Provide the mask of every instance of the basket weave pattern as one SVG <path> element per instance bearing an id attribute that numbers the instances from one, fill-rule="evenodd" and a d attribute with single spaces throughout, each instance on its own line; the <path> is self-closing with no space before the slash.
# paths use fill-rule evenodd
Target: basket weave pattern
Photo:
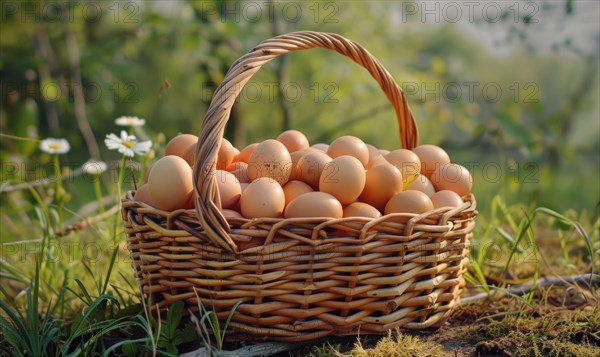
<path id="1" fill-rule="evenodd" d="M 234 63 L 216 92 L 206 115 L 199 138 L 194 171 L 196 210 L 163 211 L 133 200 L 133 192 L 128 192 L 123 202 L 122 211 L 132 262 L 145 299 L 150 298 L 152 309 L 163 312 L 173 302 L 183 300 L 191 312 L 198 311 L 198 297 L 205 307 L 213 308 L 223 320 L 238 300 L 242 302 L 232 318 L 231 328 L 254 338 L 287 341 L 309 340 L 328 335 L 382 333 L 392 328 L 422 329 L 442 326 L 457 303 L 464 284 L 469 244 L 477 213 L 473 195 L 465 196 L 462 207 L 437 209 L 423 214 L 392 214 L 376 219 L 358 217 L 338 219 L 320 217 L 287 219 L 226 219 L 222 216 L 214 174 L 218 148 L 233 103 L 245 84 L 262 65 L 274 58 L 289 52 L 317 47 L 330 49 L 348 57 L 367 69 L 379 84 L 396 111 L 403 147 L 410 149 L 418 144 L 417 129 L 404 94 L 381 64 L 361 46 L 336 34 L 309 32 L 296 32 L 264 41 Z M 254 238 L 264 240 L 264 245 L 238 252 L 237 244 Z"/>

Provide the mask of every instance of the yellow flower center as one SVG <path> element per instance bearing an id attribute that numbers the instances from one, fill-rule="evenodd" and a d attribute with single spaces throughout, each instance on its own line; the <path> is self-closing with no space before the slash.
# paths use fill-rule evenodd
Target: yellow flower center
<path id="1" fill-rule="evenodd" d="M 135 142 L 129 141 L 123 141 L 123 145 L 126 147 L 130 149 L 134 147 L 135 146 Z"/>
<path id="2" fill-rule="evenodd" d="M 49 147 L 51 150 L 56 150 L 60 149 L 60 145 L 58 144 L 53 143 L 55 144 L 50 144 Z"/>

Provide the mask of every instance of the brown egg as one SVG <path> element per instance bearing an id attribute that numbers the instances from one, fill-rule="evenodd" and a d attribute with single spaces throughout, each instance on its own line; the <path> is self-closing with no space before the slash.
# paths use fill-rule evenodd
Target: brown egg
<path id="1" fill-rule="evenodd" d="M 188 201 L 190 196 L 193 192 L 192 173 L 192 169 L 186 161 L 178 156 L 170 155 L 162 158 L 155 162 L 148 179 L 148 184 L 151 200 L 156 203 L 156 207 L 166 211 L 170 211 L 184 207 Z"/>
<path id="2" fill-rule="evenodd" d="M 233 147 L 234 156 L 234 160 L 232 161 L 235 161 L 235 159 L 240 153 L 240 151 L 235 147 Z"/>
<path id="3" fill-rule="evenodd" d="M 430 197 L 435 193 L 435 189 L 433 185 L 429 179 L 425 175 L 419 174 L 408 186 L 405 190 L 413 190 L 420 191 L 424 193 Z"/>
<path id="4" fill-rule="evenodd" d="M 244 217 L 249 218 L 273 218 L 280 217 L 283 212 L 285 205 L 285 196 L 282 188 L 277 181 L 267 177 L 260 177 L 249 184 L 242 194 L 241 201 L 241 211 Z"/>
<path id="5" fill-rule="evenodd" d="M 247 170 L 248 168 L 248 164 L 240 161 L 241 162 L 233 162 L 227 167 L 227 171 L 231 172 L 237 179 L 239 183 L 250 183 L 251 181 L 249 178 Z"/>
<path id="6" fill-rule="evenodd" d="M 277 140 L 284 144 L 290 154 L 296 151 L 305 149 L 309 147 L 309 142 L 305 135 L 299 131 L 295 130 L 287 130 L 278 136 Z"/>
<path id="7" fill-rule="evenodd" d="M 253 237 L 248 241 L 240 241 L 236 242 L 237 248 L 239 252 L 252 248 L 264 245 L 265 239 L 260 237 Z"/>
<path id="8" fill-rule="evenodd" d="M 415 177 L 419 174 L 420 170 L 420 162 L 419 158 L 416 154 L 409 150 L 403 149 L 397 149 L 384 156 L 386 160 L 395 166 L 401 171 L 403 179 L 403 183 L 406 184 L 413 181 Z"/>
<path id="9" fill-rule="evenodd" d="M 327 153 L 329 146 L 328 144 L 321 143 L 317 143 L 313 145 L 312 144 L 311 148 L 314 148 L 321 151 L 325 153 Z"/>
<path id="10" fill-rule="evenodd" d="M 245 162 L 247 163 L 252 153 L 258 144 L 259 143 L 254 143 L 245 147 L 234 159 L 234 161 L 238 161 Z"/>
<path id="11" fill-rule="evenodd" d="M 285 210 L 285 218 L 314 217 L 318 217 L 343 218 L 343 209 L 341 203 L 332 195 L 322 192 L 315 191 L 311 192 L 305 193 L 297 197 L 289 203 Z"/>
<path id="12" fill-rule="evenodd" d="M 447 190 L 453 191 L 460 196 L 463 196 L 469 194 L 472 188 L 473 181 L 470 172 L 463 166 L 457 164 L 449 163 L 438 167 L 430 176 L 431 181 L 436 190 L 436 191 Z"/>
<path id="13" fill-rule="evenodd" d="M 433 210 L 433 204 L 428 196 L 422 192 L 413 190 L 401 192 L 392 197 L 385 207 L 385 214 L 398 213 L 412 213 L 419 214 Z"/>
<path id="14" fill-rule="evenodd" d="M 448 190 L 443 190 L 437 192 L 431 196 L 431 200 L 435 208 L 446 207 L 459 207 L 464 203 L 460 196 L 456 193 L 452 191 Z"/>
<path id="15" fill-rule="evenodd" d="M 366 144 L 369 152 L 369 160 L 365 168 L 369 169 L 377 163 L 381 163 L 383 158 L 383 156 L 375 146 L 368 144 Z"/>
<path id="16" fill-rule="evenodd" d="M 319 181 L 319 191 L 329 193 L 338 199 L 343 206 L 355 201 L 364 189 L 366 178 L 364 167 L 358 159 L 352 156 L 344 155 L 335 158 L 325 166 Z"/>
<path id="17" fill-rule="evenodd" d="M 223 216 L 228 220 L 238 218 L 243 218 L 243 216 L 238 212 L 234 210 L 230 209 L 223 209 L 222 212 Z"/>
<path id="18" fill-rule="evenodd" d="M 221 201 L 221 206 L 225 209 L 229 209 L 234 208 L 241 196 L 241 187 L 236 177 L 231 173 L 226 171 L 220 170 L 215 171 L 215 179 L 217 183 L 217 186 Z"/>
<path id="19" fill-rule="evenodd" d="M 196 199 L 195 193 L 193 191 L 192 194 L 186 203 L 182 208 L 187 209 L 195 209 Z"/>
<path id="20" fill-rule="evenodd" d="M 381 215 L 380 211 L 368 204 L 361 202 L 353 202 L 345 207 L 343 211 L 343 217 L 362 217 L 379 218 Z"/>
<path id="21" fill-rule="evenodd" d="M 402 191 L 402 175 L 399 169 L 387 162 L 382 164 L 374 166 L 366 172 L 366 177 L 365 186 L 360 196 L 360 200 L 382 211 L 391 197 Z"/>
<path id="22" fill-rule="evenodd" d="M 313 189 L 307 184 L 301 181 L 295 180 L 294 181 L 290 181 L 283 186 L 283 190 L 285 195 L 286 206 L 295 198 L 301 194 L 309 192 L 313 192 Z"/>
<path id="23" fill-rule="evenodd" d="M 222 137 L 221 142 L 219 147 L 216 168 L 219 170 L 226 170 L 227 166 L 232 162 L 235 154 L 234 148 L 230 142 L 226 139 Z"/>
<path id="24" fill-rule="evenodd" d="M 433 145 L 420 145 L 412 150 L 419 158 L 421 162 L 421 173 L 429 177 L 433 172 L 441 166 L 450 163 L 450 159 L 448 154 L 441 148 L 437 146 Z"/>
<path id="25" fill-rule="evenodd" d="M 147 168 L 145 173 L 143 177 L 143 183 L 146 184 L 147 184 L 150 173 L 151 170 L 154 164 L 155 163 L 151 163 Z"/>
<path id="26" fill-rule="evenodd" d="M 190 166 L 194 164 L 195 150 L 198 141 L 198 137 L 194 135 L 188 134 L 181 134 L 176 136 L 168 142 L 165 148 L 165 156 L 172 155 L 177 156 L 184 159 Z"/>
<path id="27" fill-rule="evenodd" d="M 314 189 L 318 189 L 320 177 L 327 163 L 328 163 L 333 159 L 325 153 L 319 152 L 308 152 L 299 159 L 297 165 L 297 169 L 299 172 L 299 176 L 300 180 L 310 185 Z"/>
<path id="28" fill-rule="evenodd" d="M 291 161 L 292 159 L 292 167 L 289 180 L 291 181 L 294 180 L 299 180 L 300 178 L 300 171 L 298 168 L 298 162 L 302 156 L 311 151 L 304 149 L 306 150 L 301 150 L 290 153 Z"/>
<path id="29" fill-rule="evenodd" d="M 365 168 L 368 164 L 369 158 L 369 151 L 365 143 L 360 139 L 356 137 L 352 136 L 342 136 L 333 141 L 330 145 L 327 151 L 327 154 L 334 159 L 335 158 L 341 156 L 347 155 L 352 156 L 358 159 Z"/>
<path id="30" fill-rule="evenodd" d="M 156 205 L 152 200 L 150 196 L 149 189 L 147 184 L 143 184 L 143 185 L 139 187 L 135 194 L 133 198 L 135 201 L 139 201 L 147 204 L 153 207 L 156 207 Z"/>
<path id="31" fill-rule="evenodd" d="M 285 146 L 280 142 L 276 140 L 268 139 L 259 144 L 253 151 L 248 162 L 248 175 L 251 181 L 261 177 L 268 177 L 277 181 L 280 185 L 284 185 L 288 181 L 291 174 L 292 166 L 292 162 L 291 157 Z"/>

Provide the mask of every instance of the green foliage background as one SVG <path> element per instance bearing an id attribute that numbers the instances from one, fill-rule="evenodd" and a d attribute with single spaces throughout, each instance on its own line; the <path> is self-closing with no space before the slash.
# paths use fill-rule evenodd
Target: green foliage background
<path id="1" fill-rule="evenodd" d="M 569 38 L 563 29 L 578 25 L 579 16 L 597 8 L 590 4 L 561 1 L 538 3 L 533 18 L 524 1 L 504 9 L 500 18 L 488 19 L 478 6 L 473 19 L 454 23 L 445 17 L 435 21 L 419 12 L 407 17 L 411 2 L 293 2 L 177 1 L 67 2 L 66 8 L 47 1 L 4 2 L 1 37 L 0 79 L 2 83 L 1 130 L 3 134 L 39 138 L 51 136 L 67 138 L 74 148 L 62 161 L 73 169 L 90 157 L 77 123 L 73 87 L 82 86 L 85 97 L 85 114 L 100 148 L 102 159 L 109 161 L 116 159 L 101 143 L 106 133 L 118 131 L 113 119 L 124 114 L 147 118 L 146 132 L 154 141 L 158 155 L 163 142 L 180 132 L 198 133 L 213 90 L 233 61 L 262 40 L 279 33 L 301 30 L 334 31 L 362 44 L 382 62 L 407 93 L 419 127 L 421 143 L 441 144 L 455 161 L 471 167 L 480 208 L 485 210 L 492 196 L 500 192 L 508 202 L 530 206 L 536 204 L 558 209 L 596 209 L 600 195 L 600 141 L 598 67 L 598 26 L 582 29 Z M 253 79 L 239 101 L 226 135 L 238 147 L 275 136 L 286 128 L 278 94 L 271 83 L 280 82 L 291 84 L 287 96 L 299 98 L 291 103 L 291 127 L 304 131 L 312 142 L 327 142 L 342 134 L 353 134 L 383 149 L 400 148 L 393 111 L 368 73 L 335 53 L 323 50 L 312 50 L 289 55 L 284 78 L 277 77 L 277 62 L 267 64 Z M 10 166 L 49 162 L 49 158 L 39 152 L 35 144 L 1 138 L 2 181 L 44 174 L 9 170 Z M 82 81 L 73 77 L 69 33 L 74 35 Z M 69 203 L 75 208 L 82 205 L 88 196 L 84 193 Z M 542 32 L 549 32 L 552 42 L 538 40 Z M 503 89 L 497 100 L 492 100 L 496 86 Z M 483 39 L 478 32 L 502 34 Z M 163 82 L 168 81 L 171 87 L 159 94 Z M 465 83 L 476 83 L 471 92 Z"/>

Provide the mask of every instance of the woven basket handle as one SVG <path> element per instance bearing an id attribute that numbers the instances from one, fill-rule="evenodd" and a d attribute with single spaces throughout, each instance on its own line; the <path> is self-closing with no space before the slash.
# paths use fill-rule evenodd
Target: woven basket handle
<path id="1" fill-rule="evenodd" d="M 205 116 L 196 153 L 194 171 L 194 186 L 196 194 L 196 208 L 202 227 L 209 239 L 219 246 L 231 252 L 237 252 L 236 244 L 229 235 L 230 229 L 221 212 L 221 204 L 215 180 L 215 173 L 218 150 L 230 112 L 235 100 L 251 77 L 260 69 L 262 65 L 279 56 L 291 52 L 319 47 L 333 50 L 348 57 L 368 70 L 372 77 L 377 81 L 396 111 L 401 141 L 404 148 L 413 149 L 418 143 L 418 134 L 415 122 L 403 92 L 386 69 L 362 46 L 337 34 L 306 31 L 301 31 L 278 36 L 264 41 L 236 61 L 228 71 L 222 83 L 218 86 Z"/>

